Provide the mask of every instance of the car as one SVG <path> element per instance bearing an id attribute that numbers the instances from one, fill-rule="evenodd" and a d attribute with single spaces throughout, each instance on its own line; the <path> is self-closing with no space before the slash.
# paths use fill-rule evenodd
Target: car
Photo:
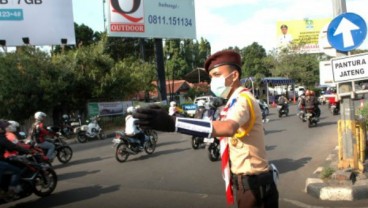
<path id="1" fill-rule="evenodd" d="M 193 103 L 194 104 L 183 104 L 182 107 L 184 112 L 190 117 L 194 117 L 197 107 L 197 105 Z"/>
<path id="2" fill-rule="evenodd" d="M 196 97 L 194 100 L 194 104 L 197 104 L 199 100 L 204 100 L 206 104 L 207 104 L 214 100 L 216 98 L 213 96 L 199 96 L 201 97 Z"/>

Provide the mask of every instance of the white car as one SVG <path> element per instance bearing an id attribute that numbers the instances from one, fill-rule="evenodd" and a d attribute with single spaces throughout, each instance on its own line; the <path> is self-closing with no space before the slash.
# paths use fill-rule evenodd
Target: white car
<path id="1" fill-rule="evenodd" d="M 210 101 L 211 101 L 216 97 L 210 96 L 199 96 L 201 97 L 196 97 L 194 100 L 194 104 L 197 104 L 199 100 L 204 100 L 206 104 L 210 103 Z"/>

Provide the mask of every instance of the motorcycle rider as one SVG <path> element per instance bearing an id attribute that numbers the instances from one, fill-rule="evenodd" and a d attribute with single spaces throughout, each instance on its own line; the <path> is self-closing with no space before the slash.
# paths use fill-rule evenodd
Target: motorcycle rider
<path id="1" fill-rule="evenodd" d="M 17 130 L 19 127 L 19 123 L 15 121 L 8 121 L 9 125 L 10 126 L 6 127 L 6 131 L 5 135 L 8 140 L 13 143 L 16 144 L 19 142 L 18 138 L 16 134 Z M 17 155 L 17 151 L 8 151 L 6 150 L 4 154 L 4 157 L 7 158 L 11 156 Z"/>
<path id="2" fill-rule="evenodd" d="M 318 107 L 319 103 L 317 99 L 315 98 L 314 93 L 312 90 L 307 90 L 305 93 L 305 98 L 302 102 L 302 106 L 304 106 L 305 112 L 309 111 L 313 111 L 314 112 L 316 117 L 319 118 L 320 114 L 320 109 Z"/>
<path id="3" fill-rule="evenodd" d="M 304 112 L 301 111 L 304 111 L 302 104 L 304 102 L 305 98 L 305 92 L 303 92 L 298 98 L 297 105 L 298 113 L 297 111 L 297 116 L 301 115 L 299 114 Z"/>
<path id="4" fill-rule="evenodd" d="M 282 110 L 286 110 L 288 107 L 288 101 L 284 93 L 278 98 L 278 105 L 282 106 L 281 107 L 280 111 Z"/>
<path id="5" fill-rule="evenodd" d="M 35 138 L 33 138 L 38 146 L 43 149 L 44 149 L 48 150 L 46 155 L 49 160 L 52 161 L 56 155 L 55 154 L 55 146 L 52 142 L 46 141 L 45 136 L 52 135 L 44 126 L 44 120 L 47 115 L 43 112 L 39 111 L 34 114 L 35 121 L 32 126 L 32 130 L 30 135 L 31 135 Z"/>
<path id="6" fill-rule="evenodd" d="M 176 102 L 175 101 L 171 101 L 170 104 L 169 111 L 169 115 L 173 116 L 174 115 L 178 112 L 177 111 Z"/>
<path id="7" fill-rule="evenodd" d="M 310 93 L 312 98 L 311 99 L 313 100 L 314 110 L 315 113 L 317 118 L 319 118 L 321 113 L 321 111 L 319 107 L 319 103 L 320 104 L 317 97 L 316 98 L 315 93 L 312 89 Z"/>
<path id="8" fill-rule="evenodd" d="M 265 108 L 261 102 L 258 96 L 256 96 L 256 99 L 259 105 L 262 112 L 262 122 L 264 123 L 268 123 L 269 121 L 269 119 L 267 119 L 266 109 Z"/>
<path id="9" fill-rule="evenodd" d="M 197 104 L 198 107 L 195 113 L 194 118 L 202 119 L 203 117 L 203 115 L 205 111 L 205 105 L 204 107 L 205 101 L 203 100 L 199 100 Z"/>
<path id="10" fill-rule="evenodd" d="M 17 145 L 16 145 L 8 140 L 5 135 L 6 129 L 10 124 L 7 120 L 0 119 L 0 185 L 2 181 L 2 177 L 5 172 L 8 173 L 12 174 L 11 180 L 10 181 L 10 185 L 8 189 L 8 193 L 12 196 L 12 193 L 18 193 L 22 190 L 20 186 L 19 187 L 19 182 L 21 171 L 21 169 L 7 162 L 4 156 L 5 151 L 16 151 L 22 154 L 29 154 L 32 152 Z"/>
<path id="11" fill-rule="evenodd" d="M 140 143 L 139 148 L 139 149 L 143 149 L 144 139 L 145 139 L 145 135 L 138 127 L 135 123 L 135 121 L 138 119 L 133 118 L 132 114 L 135 112 L 135 108 L 132 106 L 131 106 L 127 108 L 127 114 L 128 114 L 125 119 L 125 134 L 128 136 L 133 137 L 139 140 Z"/>

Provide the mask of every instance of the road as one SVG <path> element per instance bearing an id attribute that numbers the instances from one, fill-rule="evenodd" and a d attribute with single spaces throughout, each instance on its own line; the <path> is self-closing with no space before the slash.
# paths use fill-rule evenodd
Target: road
<path id="1" fill-rule="evenodd" d="M 209 162 L 206 149 L 193 150 L 190 145 L 190 136 L 173 133 L 160 133 L 157 151 L 152 155 L 141 154 L 129 157 L 128 161 L 124 163 L 119 163 L 115 160 L 111 140 L 93 141 L 83 144 L 72 144 L 74 155 L 72 161 L 66 165 L 62 165 L 56 162 L 54 166 L 59 178 L 57 188 L 51 196 L 44 198 L 32 196 L 0 207 L 7 207 L 25 208 L 33 207 L 38 208 L 55 207 L 59 208 L 100 207 L 113 208 L 117 207 L 162 208 L 168 207 L 199 208 L 221 208 L 226 207 L 224 191 L 225 187 L 221 177 L 220 162 Z M 266 148 L 270 162 L 275 163 L 281 173 L 279 182 L 280 202 L 280 207 L 367 207 L 368 200 L 341 202 L 322 201 L 309 195 L 304 192 L 305 181 L 317 167 L 321 166 L 337 144 L 337 129 L 336 122 L 339 117 L 331 115 L 326 106 L 322 106 L 321 122 L 314 128 L 310 128 L 295 116 L 296 111 L 295 106 L 290 106 L 290 116 L 278 118 L 276 114 L 276 109 L 271 109 L 270 122 L 265 124 L 266 132 Z"/>

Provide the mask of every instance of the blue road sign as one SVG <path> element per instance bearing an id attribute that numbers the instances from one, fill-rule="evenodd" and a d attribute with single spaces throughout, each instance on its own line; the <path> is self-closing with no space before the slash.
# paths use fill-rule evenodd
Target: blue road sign
<path id="1" fill-rule="evenodd" d="M 362 44 L 366 37 L 367 33 L 367 27 L 366 23 L 362 17 L 354 13 L 343 13 L 332 20 L 328 27 L 327 32 L 327 36 L 328 40 L 332 47 L 333 47 L 340 51 L 346 52 L 354 49 L 358 47 Z"/>

